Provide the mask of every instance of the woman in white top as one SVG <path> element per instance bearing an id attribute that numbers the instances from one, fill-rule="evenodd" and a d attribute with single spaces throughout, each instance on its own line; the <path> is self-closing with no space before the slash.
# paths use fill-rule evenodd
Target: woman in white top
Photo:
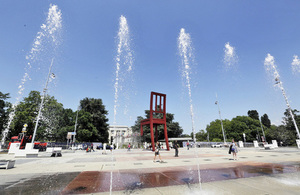
<path id="1" fill-rule="evenodd" d="M 234 140 L 235 139 L 232 139 L 231 150 L 231 151 L 233 155 L 233 159 L 236 160 L 237 160 L 237 153 L 238 151 L 237 146 Z"/>

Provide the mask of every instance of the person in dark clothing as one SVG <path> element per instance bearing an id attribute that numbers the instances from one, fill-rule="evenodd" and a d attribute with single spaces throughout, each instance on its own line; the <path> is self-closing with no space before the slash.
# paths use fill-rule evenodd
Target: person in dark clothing
<path id="1" fill-rule="evenodd" d="M 175 153 L 175 157 L 178 157 L 178 147 L 179 147 L 176 140 L 175 139 L 174 145 Z"/>

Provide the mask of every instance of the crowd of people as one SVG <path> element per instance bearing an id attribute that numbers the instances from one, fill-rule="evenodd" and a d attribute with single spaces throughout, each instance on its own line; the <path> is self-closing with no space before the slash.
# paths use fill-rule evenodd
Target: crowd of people
<path id="1" fill-rule="evenodd" d="M 158 162 L 164 162 L 162 159 L 160 152 L 163 148 L 162 144 L 161 143 L 157 141 L 154 146 L 154 157 L 153 162 L 157 162 L 156 159 L 158 156 L 159 160 Z M 228 153 L 233 155 L 232 161 L 233 160 L 238 160 L 237 156 L 238 150 L 238 146 L 235 142 L 233 138 L 232 141 L 229 146 L 229 150 Z M 179 150 L 180 146 L 178 142 L 176 140 L 172 143 L 172 147 L 175 151 L 175 153 L 174 157 L 179 157 Z M 93 143 L 89 146 L 86 145 L 86 152 L 94 152 L 95 150 Z M 185 145 L 188 151 L 191 148 L 192 144 L 188 142 Z M 127 152 L 130 152 L 132 147 L 131 143 L 128 143 L 127 148 Z M 115 149 L 115 147 L 112 143 L 111 145 L 108 145 L 111 152 Z M 144 145 L 145 149 L 149 149 L 152 150 L 152 145 L 150 144 L 148 145 Z M 104 145 L 103 143 L 102 147 L 102 148 L 105 152 L 107 148 L 105 143 Z M 100 149 L 99 146 L 97 146 L 97 149 Z M 106 147 L 105 150 L 103 147 Z"/>

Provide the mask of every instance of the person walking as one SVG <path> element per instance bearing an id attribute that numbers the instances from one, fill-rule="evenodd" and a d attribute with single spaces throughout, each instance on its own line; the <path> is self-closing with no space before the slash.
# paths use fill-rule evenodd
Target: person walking
<path id="1" fill-rule="evenodd" d="M 160 162 L 163 162 L 161 158 L 159 150 L 160 150 L 160 146 L 159 142 L 156 142 L 155 147 L 155 154 L 153 162 L 157 162 L 156 161 L 157 154 L 159 156 Z"/>
<path id="2" fill-rule="evenodd" d="M 189 140 L 187 143 L 187 150 L 189 150 Z"/>
<path id="3" fill-rule="evenodd" d="M 94 153 L 95 152 L 93 142 L 91 145 L 91 149 Z"/>
<path id="4" fill-rule="evenodd" d="M 177 140 L 175 140 L 174 145 L 175 153 L 175 157 L 178 157 L 178 147 L 179 147 L 177 143 Z"/>
<path id="5" fill-rule="evenodd" d="M 128 150 L 126 151 L 130 151 L 131 146 L 129 142 L 128 146 Z"/>
<path id="6" fill-rule="evenodd" d="M 238 160 L 237 157 L 237 153 L 238 151 L 237 146 L 233 138 L 232 141 L 232 142 L 230 146 L 231 150 L 230 151 L 233 155 L 233 160 Z"/>

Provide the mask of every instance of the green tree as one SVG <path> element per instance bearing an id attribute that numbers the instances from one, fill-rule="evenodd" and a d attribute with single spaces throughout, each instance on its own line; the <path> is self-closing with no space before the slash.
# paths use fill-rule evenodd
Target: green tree
<path id="1" fill-rule="evenodd" d="M 264 114 L 261 118 L 261 122 L 265 127 L 270 128 L 271 126 L 271 120 L 270 122 L 269 118 L 267 114 Z"/>
<path id="2" fill-rule="evenodd" d="M 224 140 L 223 135 L 221 124 L 221 121 L 219 119 L 215 119 L 217 120 L 211 122 L 206 128 L 206 132 L 209 133 L 209 139 L 212 140 L 215 138 L 217 138 L 221 140 Z M 228 131 L 229 131 L 231 127 L 230 125 L 230 121 L 227 119 L 223 120 L 222 119 L 223 124 L 223 128 L 225 133 L 225 137 L 228 138 Z"/>
<path id="3" fill-rule="evenodd" d="M 79 111 L 78 122 L 78 130 L 77 137 L 78 141 L 100 142 L 108 142 L 108 120 L 107 116 L 108 112 L 103 104 L 101 99 L 87 98 L 86 98 L 82 100 L 81 99 L 80 104 L 81 110 Z"/>
<path id="4" fill-rule="evenodd" d="M 259 115 L 257 111 L 255 110 L 249 110 L 248 112 L 248 116 L 252 118 L 252 119 L 259 120 Z"/>
<path id="5" fill-rule="evenodd" d="M 33 135 L 34 128 L 37 115 L 38 114 L 39 106 L 41 99 L 40 93 L 37 91 L 31 91 L 28 96 L 29 97 L 25 97 L 23 101 L 22 101 L 16 106 L 15 111 L 15 116 L 11 124 L 10 128 L 9 137 L 18 135 L 22 130 L 24 124 L 27 124 L 27 135 Z M 37 135 L 36 139 L 38 139 L 38 135 L 41 133 L 37 133 Z"/>
<path id="6" fill-rule="evenodd" d="M 166 113 L 167 132 L 169 138 L 176 137 L 180 137 L 183 131 L 178 122 L 174 122 L 174 114 L 168 113 Z M 150 112 L 149 110 L 145 110 L 145 118 L 138 116 L 134 126 L 132 126 L 132 131 L 135 132 L 140 132 L 140 124 L 141 120 L 149 118 L 150 114 Z M 150 129 L 150 127 L 145 125 L 144 127 L 143 125 L 143 135 L 140 140 L 143 142 L 151 142 Z M 158 139 L 164 139 L 164 129 L 163 125 L 159 125 L 157 126 L 158 132 Z M 161 118 L 163 117 L 162 114 L 157 114 L 156 113 L 155 118 Z M 155 132 L 155 127 L 154 130 Z"/>
<path id="7" fill-rule="evenodd" d="M 259 120 L 257 120 L 247 116 L 237 116 L 230 121 L 226 119 L 227 120 L 223 120 L 223 125 L 227 141 L 230 141 L 231 139 L 235 139 L 236 141 L 241 140 L 243 140 L 243 133 L 247 134 L 246 135 L 246 140 L 248 141 L 252 141 L 257 139 L 258 135 L 262 135 L 261 130 L 260 124 Z M 208 126 L 207 124 L 206 130 L 209 134 L 210 140 L 218 139 L 223 140 L 223 135 L 222 133 L 220 120 L 217 119 L 209 124 Z"/>
<path id="8" fill-rule="evenodd" d="M 231 129 L 229 133 L 229 137 L 235 139 L 236 141 L 241 140 L 243 140 L 243 134 L 244 132 L 246 136 L 246 140 L 249 141 L 257 140 L 258 137 L 262 135 L 261 128 L 259 120 L 246 116 L 237 116 L 237 117 L 232 119 L 231 124 Z"/>
<path id="9" fill-rule="evenodd" d="M 294 145 L 295 143 L 295 139 L 297 139 L 298 138 L 296 129 L 293 121 L 289 111 L 287 108 L 286 111 L 284 113 L 283 121 L 282 121 L 286 129 L 286 133 L 289 138 L 288 139 L 288 140 L 292 140 L 286 144 L 289 144 Z M 300 128 L 300 116 L 296 113 L 299 113 L 299 111 L 295 109 L 291 111 L 293 112 L 294 118 L 296 122 L 298 129 Z"/>
<path id="10" fill-rule="evenodd" d="M 63 109 L 60 117 L 59 118 L 59 127 L 58 129 L 53 131 L 54 133 L 54 134 L 55 141 L 59 141 L 61 142 L 66 141 L 67 133 L 69 132 L 73 132 L 75 127 L 76 113 L 77 112 L 73 112 L 72 109 Z"/>
<path id="11" fill-rule="evenodd" d="M 222 140 L 219 138 L 215 138 L 211 141 L 214 142 L 222 142 L 223 138 Z"/>
<path id="12" fill-rule="evenodd" d="M 192 136 L 187 134 L 183 134 L 181 135 L 179 136 L 184 138 L 186 137 L 190 137 Z"/>
<path id="13" fill-rule="evenodd" d="M 278 143 L 282 142 L 287 145 L 294 144 L 291 142 L 295 142 L 295 138 L 292 138 L 293 134 L 291 131 L 287 131 L 285 126 L 283 125 L 279 125 L 278 127 L 274 125 L 271 126 L 271 127 L 267 129 L 265 133 L 266 135 L 266 139 L 269 140 L 277 140 Z"/>
<path id="14" fill-rule="evenodd" d="M 5 101 L 10 98 L 9 95 L 9 93 L 3 94 L 1 91 L 0 94 L 0 135 L 2 135 L 2 133 L 4 130 L 6 126 L 5 125 L 7 124 L 9 113 L 8 109 L 12 106 L 11 105 L 9 102 Z"/>
<path id="15" fill-rule="evenodd" d="M 58 135 L 60 134 L 60 130 L 64 125 L 61 118 L 63 115 L 63 105 L 56 100 L 53 96 L 46 95 L 45 98 L 43 108 L 41 112 L 41 117 L 39 123 L 37 127 L 36 138 L 35 140 L 44 141 L 65 141 L 65 139 L 58 139 Z M 24 124 L 28 124 L 27 131 L 26 135 L 33 135 L 34 130 L 37 117 L 41 101 L 41 97 L 40 92 L 36 91 L 31 91 L 28 96 L 24 98 L 24 100 L 19 103 L 16 108 L 15 116 L 12 122 L 9 135 L 11 136 L 18 135 L 21 131 Z"/>
<path id="16" fill-rule="evenodd" d="M 195 134 L 197 135 L 195 136 L 197 141 L 207 141 L 207 132 L 203 131 L 205 130 L 201 130 Z"/>

